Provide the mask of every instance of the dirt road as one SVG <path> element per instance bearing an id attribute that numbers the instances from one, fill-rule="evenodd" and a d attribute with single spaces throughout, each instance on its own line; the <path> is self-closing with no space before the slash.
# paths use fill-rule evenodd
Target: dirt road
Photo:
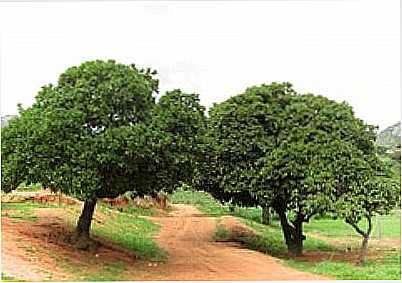
<path id="1" fill-rule="evenodd" d="M 313 274 L 297 271 L 285 266 L 277 259 L 270 256 L 243 248 L 233 243 L 216 243 L 211 239 L 216 227 L 216 219 L 203 215 L 192 206 L 184 205 L 175 205 L 173 211 L 168 216 L 151 218 L 161 224 L 161 230 L 156 239 L 161 246 L 170 254 L 167 263 L 162 264 L 150 263 L 136 259 L 126 252 L 104 244 L 98 251 L 92 253 L 75 250 L 69 245 L 59 241 L 59 236 L 71 232 L 66 226 L 64 217 L 65 210 L 54 208 L 37 209 L 34 214 L 39 218 L 34 222 L 24 222 L 5 217 L 1 218 L 2 230 L 2 270 L 5 274 L 30 281 L 67 281 L 76 280 L 78 272 L 89 274 L 96 274 L 103 271 L 101 267 L 106 263 L 123 261 L 126 268 L 121 278 L 132 280 L 278 280 L 303 280 L 326 279 Z M 63 268 L 59 263 L 64 263 Z"/>
<path id="2" fill-rule="evenodd" d="M 216 219 L 204 216 L 192 206 L 184 205 L 175 205 L 174 210 L 169 217 L 153 218 L 162 225 L 161 231 L 157 238 L 158 243 L 169 253 L 169 259 L 168 263 L 160 265 L 154 270 L 161 274 L 159 275 L 155 273 L 150 277 L 146 276 L 140 279 L 147 280 L 321 280 L 328 279 L 314 274 L 302 272 L 286 267 L 277 259 L 259 252 L 252 251 L 229 243 L 216 243 L 210 240 L 216 228 Z"/>

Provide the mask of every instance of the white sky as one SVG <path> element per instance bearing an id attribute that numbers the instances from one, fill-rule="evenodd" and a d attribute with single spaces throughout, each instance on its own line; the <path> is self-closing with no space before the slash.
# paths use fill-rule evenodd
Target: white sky
<path id="1" fill-rule="evenodd" d="M 36 94 L 42 85 L 56 82 L 58 75 L 70 66 L 92 59 L 114 59 L 123 63 L 134 63 L 140 67 L 152 67 L 158 71 L 161 92 L 178 87 L 186 91 L 200 93 L 202 104 L 209 106 L 241 92 L 248 86 L 276 81 L 291 81 L 297 91 L 320 94 L 339 101 L 345 100 L 354 107 L 357 116 L 372 124 L 379 125 L 381 129 L 400 120 L 400 0 L 322 1 L 263 1 L 184 2 L 180 1 L 120 2 L 0 3 L 0 51 L 1 115 L 17 113 L 16 103 L 20 102 L 25 106 L 31 105 Z"/>

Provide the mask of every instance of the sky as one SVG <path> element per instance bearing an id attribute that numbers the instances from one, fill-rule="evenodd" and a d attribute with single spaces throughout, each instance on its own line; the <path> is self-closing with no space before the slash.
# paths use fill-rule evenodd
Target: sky
<path id="1" fill-rule="evenodd" d="M 161 93 L 177 88 L 193 93 L 199 93 L 201 101 L 207 107 L 244 91 L 247 87 L 266 83 L 287 81 L 292 83 L 296 92 L 322 95 L 339 102 L 346 101 L 353 106 L 356 116 L 382 129 L 400 120 L 401 97 L 400 68 L 400 0 L 333 0 L 290 1 L 156 1 L 80 2 L 0 3 L 0 75 L 1 115 L 17 113 L 17 102 L 26 107 L 32 104 L 35 96 L 42 86 L 51 83 L 56 84 L 58 76 L 67 68 L 89 60 L 102 59 L 112 59 L 125 64 L 135 63 L 138 67 L 150 67 L 158 71 Z"/>

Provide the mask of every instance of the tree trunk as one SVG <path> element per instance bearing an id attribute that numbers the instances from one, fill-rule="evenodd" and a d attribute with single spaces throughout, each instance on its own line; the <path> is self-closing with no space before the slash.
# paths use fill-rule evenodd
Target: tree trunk
<path id="1" fill-rule="evenodd" d="M 93 215 L 95 209 L 96 203 L 96 199 L 85 200 L 83 209 L 78 221 L 76 229 L 76 232 L 79 238 L 89 238 L 89 233 Z"/>
<path id="2" fill-rule="evenodd" d="M 294 256 L 298 256 L 302 254 L 303 248 L 303 241 L 305 237 L 302 233 L 302 225 L 303 223 L 301 219 L 297 219 L 294 224 L 296 224 L 293 226 L 288 222 L 287 217 L 285 213 L 280 211 L 277 211 L 278 214 L 280 219 L 281 225 L 285 240 L 288 250 L 288 252 Z"/>
<path id="3" fill-rule="evenodd" d="M 359 263 L 360 265 L 364 265 L 365 264 L 367 259 L 368 247 L 369 235 L 364 235 L 363 238 L 361 249 L 360 261 Z"/>
<path id="4" fill-rule="evenodd" d="M 229 204 L 229 209 L 230 213 L 234 213 L 235 211 L 235 206 L 231 204 L 230 206 Z"/>
<path id="5" fill-rule="evenodd" d="M 266 225 L 270 225 L 271 223 L 271 207 L 267 206 L 262 206 L 261 223 Z"/>
<path id="6" fill-rule="evenodd" d="M 298 220 L 295 224 L 294 244 L 294 249 L 293 254 L 299 256 L 297 255 L 301 255 L 303 251 L 303 241 L 305 238 L 303 234 L 302 228 L 303 222 L 300 220 Z"/>
<path id="7" fill-rule="evenodd" d="M 371 217 L 373 217 L 369 214 L 366 214 L 365 217 L 367 219 L 368 225 L 367 231 L 360 229 L 358 225 L 354 222 L 349 219 L 346 219 L 346 223 L 350 224 L 363 238 L 360 255 L 359 264 L 363 265 L 366 261 L 367 254 L 368 250 L 368 243 L 370 235 L 372 231 L 372 222 Z"/>

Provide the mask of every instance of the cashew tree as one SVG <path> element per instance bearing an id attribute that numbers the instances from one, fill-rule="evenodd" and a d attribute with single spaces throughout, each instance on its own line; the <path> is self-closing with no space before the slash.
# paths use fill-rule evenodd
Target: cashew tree
<path id="1" fill-rule="evenodd" d="M 245 191 L 255 199 L 261 206 L 272 207 L 279 217 L 286 245 L 290 253 L 297 255 L 301 254 L 305 238 L 302 225 L 316 215 L 331 210 L 339 193 L 336 186 L 346 176 L 342 175 L 351 167 L 349 162 L 352 158 L 357 164 L 375 156 L 375 138 L 374 127 L 367 125 L 361 120 L 355 117 L 352 108 L 345 103 L 338 103 L 321 96 L 309 94 L 297 94 L 289 83 L 274 83 L 249 88 L 243 93 L 214 106 L 210 112 L 208 133 L 218 161 L 215 178 L 220 180 L 217 190 L 227 193 Z M 360 170 L 359 167 L 352 167 L 353 172 Z"/>
<path id="2" fill-rule="evenodd" d="M 157 181 L 171 175 L 167 172 L 174 161 L 175 157 L 172 153 L 172 136 L 155 126 L 153 115 L 156 105 L 154 95 L 158 89 L 158 80 L 154 78 L 155 72 L 149 69 L 139 69 L 134 65 L 123 65 L 111 60 L 107 61 L 96 60 L 69 68 L 59 77 L 57 84 L 44 86 L 39 92 L 33 105 L 26 109 L 20 108 L 19 117 L 11 121 L 2 131 L 2 191 L 10 192 L 23 182 L 30 183 L 40 182 L 44 187 L 76 197 L 84 202 L 82 213 L 78 220 L 74 238 L 81 248 L 88 248 L 89 233 L 92 218 L 98 198 L 115 197 L 127 191 L 132 191 L 137 195 L 144 195 L 168 185 Z M 171 177 L 169 183 L 175 180 Z"/>
<path id="3" fill-rule="evenodd" d="M 400 200 L 400 177 L 395 175 L 395 173 L 392 169 L 392 164 L 380 159 L 373 159 L 360 165 L 361 169 L 357 172 L 358 176 L 338 184 L 343 191 L 337 200 L 332 215 L 340 218 L 353 227 L 356 232 L 362 237 L 360 260 L 360 264 L 365 264 L 367 255 L 369 240 L 374 227 L 373 220 L 374 217 L 389 214 L 398 204 Z"/>

